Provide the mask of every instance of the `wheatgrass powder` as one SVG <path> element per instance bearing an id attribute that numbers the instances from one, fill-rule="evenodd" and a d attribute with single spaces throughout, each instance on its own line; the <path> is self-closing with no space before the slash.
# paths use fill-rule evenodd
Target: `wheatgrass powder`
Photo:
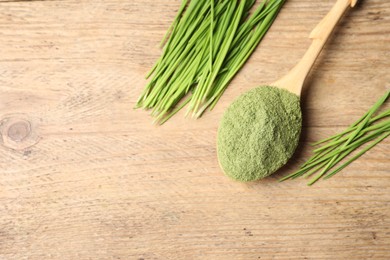
<path id="1" fill-rule="evenodd" d="M 262 86 L 251 90 L 243 94 L 234 101 L 229 107 L 222 118 L 218 132 L 217 147 L 218 158 L 221 166 L 226 175 L 238 181 L 254 181 L 268 176 L 276 171 L 285 164 L 293 154 L 297 146 L 301 130 L 302 120 L 300 105 L 300 101 L 298 96 L 286 90 L 269 86 Z"/>

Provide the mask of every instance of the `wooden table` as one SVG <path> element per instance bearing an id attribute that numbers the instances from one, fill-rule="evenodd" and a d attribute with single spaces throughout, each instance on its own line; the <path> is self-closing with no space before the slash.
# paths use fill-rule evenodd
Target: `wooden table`
<path id="1" fill-rule="evenodd" d="M 263 181 L 247 184 L 236 183 L 223 176 L 217 162 L 215 147 L 216 131 L 223 112 L 235 97 L 257 85 L 273 81 L 287 72 L 302 56 L 309 44 L 308 34 L 333 5 L 334 1 L 289 0 L 261 45 L 229 87 L 214 111 L 197 120 L 185 119 L 183 111 L 162 127 L 154 126 L 147 112 L 132 109 L 145 83 L 143 77 L 161 52 L 157 46 L 181 3 L 177 0 L 114 0 L 12 1 L 0 0 L 0 259 L 253 259 L 390 259 L 390 139 L 386 140 L 333 178 L 308 188 L 304 179 L 278 183 L 278 178 L 292 171 L 309 156 L 312 150 L 308 143 L 328 136 L 344 128 L 358 118 L 390 87 L 390 2 L 382 0 L 363 1 L 345 16 L 315 66 L 307 82 L 303 97 L 304 129 L 300 146 L 292 162 L 277 174 Z"/>

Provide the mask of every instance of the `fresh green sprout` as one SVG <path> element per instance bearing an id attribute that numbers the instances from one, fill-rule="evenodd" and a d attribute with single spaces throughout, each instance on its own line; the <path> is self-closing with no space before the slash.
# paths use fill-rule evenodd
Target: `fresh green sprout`
<path id="1" fill-rule="evenodd" d="M 362 117 L 342 132 L 313 144 L 314 145 L 318 145 L 322 144 L 322 146 L 314 150 L 314 155 L 303 164 L 299 170 L 282 178 L 280 181 L 297 178 L 302 176 L 307 178 L 320 171 L 307 185 L 312 185 L 322 178 L 324 179 L 328 179 L 339 172 L 383 140 L 390 135 L 390 108 L 376 116 L 373 116 L 390 97 L 390 89 L 362 116 Z M 367 143 L 369 144 L 336 169 L 330 172 L 335 166 L 354 151 Z"/>
<path id="2" fill-rule="evenodd" d="M 160 57 L 145 77 L 149 80 L 137 102 L 135 108 L 150 109 L 156 123 L 160 124 L 164 123 L 180 110 L 187 106 L 187 114 L 193 117 L 200 117 L 208 109 L 213 109 L 233 78 L 243 66 L 263 38 L 275 19 L 285 0 L 263 0 L 251 15 L 251 10 L 257 0 L 228 1 L 224 0 L 183 0 L 176 16 L 161 42 L 164 47 Z"/>

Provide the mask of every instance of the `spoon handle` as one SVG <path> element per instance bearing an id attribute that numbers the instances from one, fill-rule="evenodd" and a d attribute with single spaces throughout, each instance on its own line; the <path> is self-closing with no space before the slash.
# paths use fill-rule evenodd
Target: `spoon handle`
<path id="1" fill-rule="evenodd" d="M 302 87 L 305 80 L 316 59 L 327 41 L 331 33 L 338 22 L 342 16 L 349 6 L 354 7 L 357 1 L 358 0 L 338 0 L 333 7 L 329 12 L 314 29 L 311 33 L 309 37 L 313 40 L 310 46 L 303 57 L 295 67 L 286 75 L 274 83 L 274 86 L 278 86 L 283 87 L 296 94 L 299 95 L 301 94 Z"/>

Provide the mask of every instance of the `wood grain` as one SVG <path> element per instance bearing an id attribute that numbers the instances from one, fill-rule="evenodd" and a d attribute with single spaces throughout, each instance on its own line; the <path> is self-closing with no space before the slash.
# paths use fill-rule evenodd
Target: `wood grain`
<path id="1" fill-rule="evenodd" d="M 158 45 L 181 3 L 176 0 L 140 0 L 130 1 L 108 0 L 64 0 L 60 1 L 0 1 L 0 259 L 258 259 L 390 259 L 390 139 L 386 140 L 335 177 L 309 188 L 304 180 L 277 183 L 278 178 L 294 169 L 310 155 L 309 142 L 325 137 L 345 127 L 362 115 L 390 86 L 390 2 L 381 0 L 362 1 L 344 17 L 317 62 L 303 91 L 304 129 L 300 147 L 291 163 L 276 175 L 263 181 L 249 184 L 236 183 L 223 176 L 218 166 L 215 151 L 216 129 L 224 110 L 236 96 L 255 86 L 273 81 L 286 73 L 301 57 L 310 43 L 307 35 L 333 5 L 334 1 L 288 0 L 274 25 L 248 63 L 231 84 L 214 111 L 195 121 L 183 118 L 183 112 L 161 127 L 153 126 L 147 112 L 132 109 L 145 83 L 143 76 L 160 54 Z"/>

